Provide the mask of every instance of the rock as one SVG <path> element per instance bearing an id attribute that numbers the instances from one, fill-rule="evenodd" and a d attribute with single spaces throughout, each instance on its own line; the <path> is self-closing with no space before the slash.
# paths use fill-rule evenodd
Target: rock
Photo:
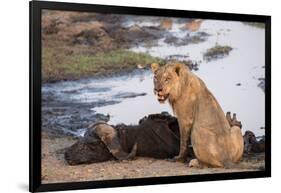
<path id="1" fill-rule="evenodd" d="M 183 44 L 184 45 L 181 41 L 180 43 L 179 37 L 178 39 L 177 37 L 172 35 L 168 35 L 164 41 L 165 43 L 177 45 L 179 46 Z"/>
<path id="2" fill-rule="evenodd" d="M 236 86 L 241 86 L 241 83 L 236 83 Z"/>
<path id="3" fill-rule="evenodd" d="M 169 55 L 167 58 L 167 60 L 177 60 L 181 61 L 186 60 L 189 58 L 188 54 L 184 55 L 176 54 L 172 55 Z"/>
<path id="4" fill-rule="evenodd" d="M 265 93 L 265 78 L 259 78 L 258 81 L 259 79 L 258 87 L 261 88 Z"/>
<path id="5" fill-rule="evenodd" d="M 94 171 L 91 169 L 87 169 L 87 172 L 92 173 Z"/>
<path id="6" fill-rule="evenodd" d="M 163 29 L 168 30 L 172 29 L 173 22 L 172 19 L 166 19 L 162 20 L 159 27 Z"/>
<path id="7" fill-rule="evenodd" d="M 140 43 L 151 42 L 151 41 L 154 42 L 162 37 L 164 33 L 159 29 L 161 28 L 157 27 L 152 26 L 150 27 L 143 27 L 141 28 L 131 27 L 127 33 L 125 33 L 127 39 L 133 43 L 138 44 Z"/>
<path id="8" fill-rule="evenodd" d="M 190 31 L 194 32 L 199 30 L 203 21 L 202 19 L 194 19 L 196 20 L 191 20 L 191 21 L 186 23 L 185 25 L 185 29 L 189 30 Z"/>
<path id="9" fill-rule="evenodd" d="M 137 64 L 137 68 L 140 69 L 145 69 L 143 68 L 147 67 L 141 64 Z"/>
<path id="10" fill-rule="evenodd" d="M 191 70 L 195 70 L 195 71 L 199 70 L 199 65 L 197 61 L 186 60 L 185 58 L 188 58 L 188 56 L 180 55 L 170 55 L 167 59 L 166 63 L 167 62 L 180 62 L 184 64 Z"/>
<path id="11" fill-rule="evenodd" d="M 209 61 L 214 60 L 225 57 L 225 56 L 229 55 L 230 51 L 232 51 L 232 47 L 228 46 L 215 45 L 214 47 L 207 49 L 207 50 L 203 55 L 203 59 Z"/>
<path id="12" fill-rule="evenodd" d="M 165 43 L 170 44 L 177 46 L 182 46 L 190 44 L 195 44 L 206 41 L 209 35 L 208 33 L 204 32 L 198 32 L 192 35 L 188 34 L 184 37 L 183 38 L 179 38 L 171 34 L 166 35 L 166 39 L 164 41 Z"/>
<path id="13" fill-rule="evenodd" d="M 108 122 L 110 119 L 110 115 L 109 114 L 105 115 L 100 113 L 96 113 L 95 116 L 97 121 L 101 121 Z"/>
<path id="14" fill-rule="evenodd" d="M 119 98 L 125 99 L 128 98 L 134 98 L 140 96 L 144 96 L 148 94 L 146 93 L 139 93 L 127 92 L 123 92 L 125 93 L 120 93 L 115 95 L 114 97 Z"/>

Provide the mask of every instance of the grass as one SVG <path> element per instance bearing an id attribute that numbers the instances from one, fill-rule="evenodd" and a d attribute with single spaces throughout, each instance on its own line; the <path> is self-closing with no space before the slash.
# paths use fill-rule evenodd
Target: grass
<path id="1" fill-rule="evenodd" d="M 43 78 L 43 82 L 53 82 L 61 80 L 65 80 L 78 79 L 95 75 L 103 75 L 115 73 L 120 72 L 125 70 L 129 70 L 136 69 L 138 64 L 145 66 L 149 64 L 154 62 L 163 63 L 163 60 L 145 53 L 136 53 L 131 51 L 125 50 L 115 50 L 107 52 L 101 52 L 94 55 L 90 55 L 76 54 L 66 55 L 62 50 L 50 48 L 43 48 L 43 63 L 42 68 Z"/>
<path id="2" fill-rule="evenodd" d="M 244 22 L 244 24 L 259 28 L 264 29 L 265 27 L 265 23 L 253 22 Z"/>

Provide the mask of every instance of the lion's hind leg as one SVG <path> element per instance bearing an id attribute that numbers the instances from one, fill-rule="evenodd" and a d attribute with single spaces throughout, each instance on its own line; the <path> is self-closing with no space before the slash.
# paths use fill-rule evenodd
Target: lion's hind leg
<path id="1" fill-rule="evenodd" d="M 228 154 L 225 150 L 225 146 L 226 146 L 224 138 L 220 137 L 219 137 L 214 133 L 209 130 L 211 129 L 204 129 L 204 132 L 198 132 L 195 129 L 192 133 L 192 143 L 195 156 L 198 161 L 192 160 L 189 165 L 194 167 L 197 165 L 197 161 L 200 164 L 204 164 L 205 166 L 219 168 L 223 168 L 225 162 L 228 158 Z"/>
<path id="2" fill-rule="evenodd" d="M 217 162 L 210 164 L 205 164 L 201 162 L 197 159 L 194 159 L 190 160 L 190 161 L 188 165 L 188 167 L 193 168 L 200 168 L 198 169 L 211 168 L 209 167 L 214 168 L 212 167 L 218 168 L 222 168 L 224 167 L 222 163 L 217 161 Z"/>
<path id="3" fill-rule="evenodd" d="M 188 167 L 195 168 L 204 169 L 202 168 L 207 168 L 208 166 L 202 163 L 197 159 L 194 159 L 190 160 L 190 161 L 188 165 Z"/>
<path id="4" fill-rule="evenodd" d="M 190 167 L 198 168 L 202 168 L 202 164 L 199 164 L 201 163 L 197 160 L 199 159 L 194 159 L 190 160 L 190 161 L 188 165 Z"/>
<path id="5" fill-rule="evenodd" d="M 231 154 L 230 152 L 232 162 L 236 163 L 239 162 L 242 157 L 244 148 L 244 142 L 241 130 L 239 127 L 235 126 L 234 126 L 230 128 L 230 146 L 228 147 L 232 148 L 230 150 Z"/>

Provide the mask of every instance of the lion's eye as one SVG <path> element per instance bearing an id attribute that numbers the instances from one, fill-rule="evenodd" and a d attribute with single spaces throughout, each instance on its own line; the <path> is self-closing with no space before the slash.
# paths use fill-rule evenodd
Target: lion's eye
<path id="1" fill-rule="evenodd" d="M 165 79 L 165 81 L 163 82 L 168 83 L 169 81 L 169 79 Z"/>

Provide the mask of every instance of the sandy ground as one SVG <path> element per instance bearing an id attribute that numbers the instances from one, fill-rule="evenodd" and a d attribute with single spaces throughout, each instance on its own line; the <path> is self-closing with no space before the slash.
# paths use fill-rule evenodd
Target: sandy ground
<path id="1" fill-rule="evenodd" d="M 216 173 L 220 173 L 263 170 L 264 166 L 264 154 L 255 155 L 250 158 L 244 158 L 240 164 L 234 169 L 208 168 L 203 169 L 189 168 L 186 163 L 176 163 L 164 160 L 154 159 L 153 158 L 137 157 L 135 160 L 118 162 L 116 161 L 110 161 L 85 165 L 71 166 L 65 162 L 63 154 L 63 149 L 73 144 L 76 140 L 70 137 L 51 137 L 47 134 L 43 132 L 42 137 L 42 184 L 51 183 L 67 182 L 88 181 L 103 180 L 116 179 L 137 178 L 167 176 L 189 175 L 196 174 Z"/>

